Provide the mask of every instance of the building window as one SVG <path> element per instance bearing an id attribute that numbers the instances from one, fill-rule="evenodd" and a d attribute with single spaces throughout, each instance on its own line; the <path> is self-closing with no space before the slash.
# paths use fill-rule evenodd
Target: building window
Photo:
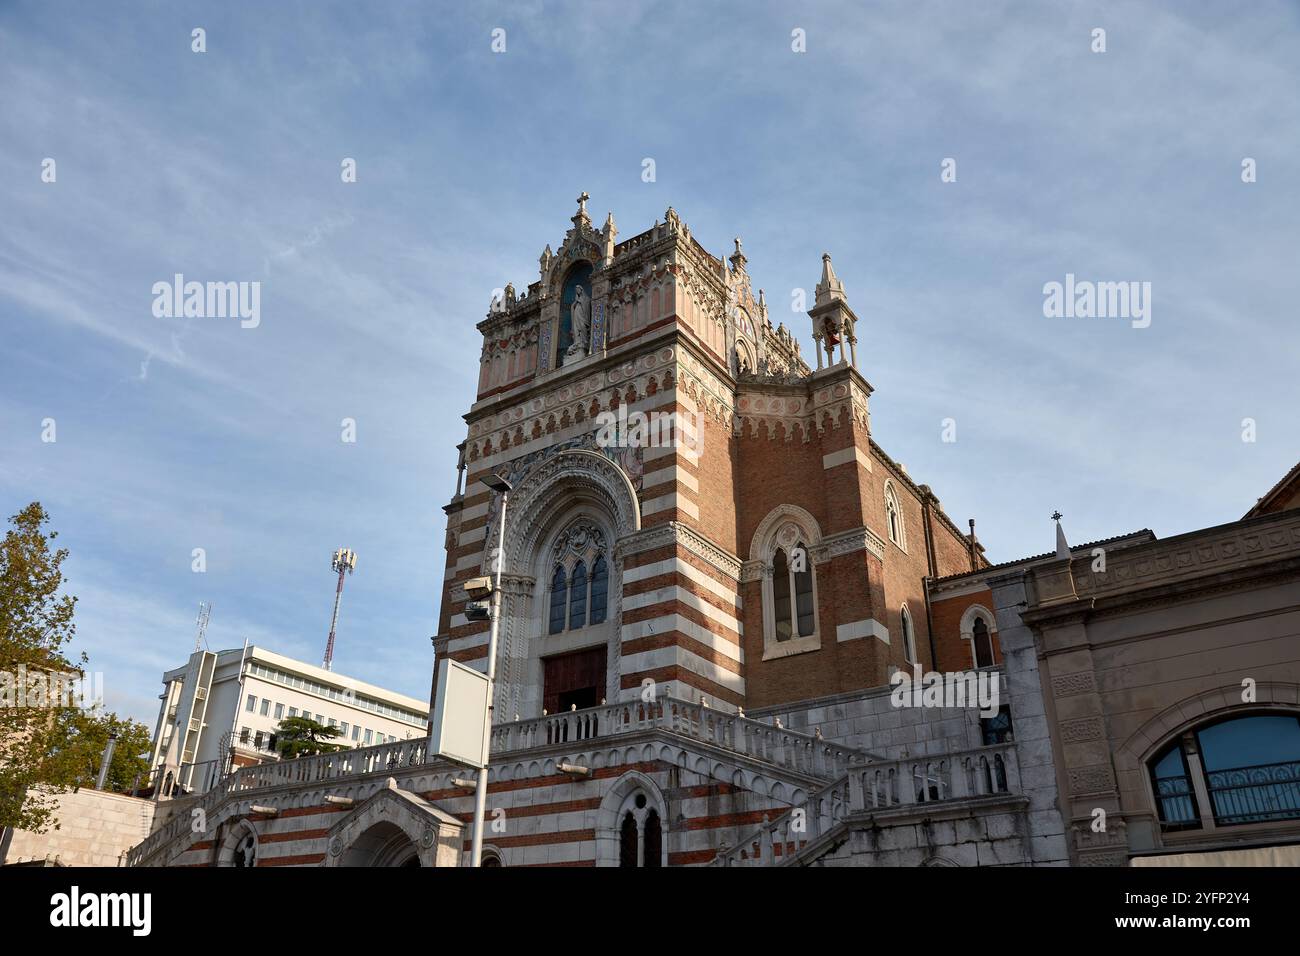
<path id="1" fill-rule="evenodd" d="M 590 618 L 593 625 L 603 623 L 606 617 L 607 606 L 608 574 L 606 562 L 603 556 L 598 556 L 593 566 L 591 581 L 591 599 Z"/>
<path id="2" fill-rule="evenodd" d="M 284 712 L 284 705 L 280 703 L 275 704 L 274 717 L 277 721 L 283 718 Z"/>
<path id="3" fill-rule="evenodd" d="M 987 625 L 982 617 L 976 617 L 972 626 L 972 646 L 975 668 L 982 668 L 994 665 L 994 657 L 991 636 Z"/>
<path id="4" fill-rule="evenodd" d="M 288 715 L 291 719 L 298 716 L 298 711 L 296 707 L 288 707 Z"/>
<path id="5" fill-rule="evenodd" d="M 364 743 L 367 747 L 372 744 L 372 731 L 368 728 L 364 733 Z"/>
<path id="6" fill-rule="evenodd" d="M 890 540 L 901 549 L 905 548 L 905 534 L 902 514 L 894 488 L 891 482 L 887 482 L 885 488 L 885 501 L 887 532 Z"/>
<path id="7" fill-rule="evenodd" d="M 256 707 L 257 698 L 256 695 L 248 695 L 246 702 L 246 712 L 254 712 Z"/>
<path id="8" fill-rule="evenodd" d="M 773 560 L 773 603 L 777 641 L 788 641 L 792 635 L 792 627 L 790 574 L 784 550 L 778 549 Z"/>
<path id="9" fill-rule="evenodd" d="M 579 561 L 574 569 L 570 587 L 570 597 L 569 630 L 579 629 L 586 626 L 587 620 L 587 578 L 585 562 Z"/>
<path id="10" fill-rule="evenodd" d="M 653 807 L 649 807 L 645 793 L 636 793 L 632 801 L 633 806 L 625 811 L 621 819 L 619 845 L 619 867 L 638 868 L 659 868 L 662 864 L 662 829 L 658 811 Z"/>
<path id="11" fill-rule="evenodd" d="M 1011 716 L 1009 705 L 1000 705 L 998 713 L 992 717 L 980 719 L 981 733 L 984 746 L 1009 742 L 1014 740 Z"/>
<path id="12" fill-rule="evenodd" d="M 349 727 L 348 722 L 341 722 L 339 726 L 340 732 L 340 738 L 346 739 L 348 733 Z"/>
<path id="13" fill-rule="evenodd" d="M 555 634 L 603 623 L 607 616 L 609 577 L 605 556 L 605 538 L 600 529 L 586 522 L 579 522 L 566 529 L 553 545 L 548 634 Z"/>
<path id="14" fill-rule="evenodd" d="M 550 601 L 550 611 L 549 634 L 555 634 L 562 632 L 565 627 L 565 613 L 567 593 L 567 578 L 565 570 L 562 566 L 556 568 L 553 574 Z"/>
<path id="15" fill-rule="evenodd" d="M 784 642 L 795 636 L 808 637 L 814 633 L 816 624 L 811 563 L 806 545 L 800 540 L 791 548 L 788 557 L 785 548 L 778 548 L 773 557 L 772 574 L 773 608 L 777 641 Z"/>
<path id="16" fill-rule="evenodd" d="M 761 579 L 764 633 L 764 658 L 770 658 L 816 650 L 820 647 L 816 574 L 813 554 L 820 541 L 820 533 L 812 516 L 802 509 L 789 505 L 781 505 L 761 523 L 751 546 L 751 560 L 746 563 L 745 580 Z"/>
<path id="17" fill-rule="evenodd" d="M 1256 714 L 1220 720 L 1186 732 L 1158 753 L 1149 764 L 1159 817 L 1165 830 L 1197 828 L 1210 818 L 1216 827 L 1300 820 L 1300 718 L 1292 714 Z"/>
<path id="18" fill-rule="evenodd" d="M 911 616 L 905 604 L 900 611 L 904 655 L 907 661 L 911 663 L 918 663 L 914 628 Z"/>
<path id="19" fill-rule="evenodd" d="M 359 741 L 361 729 L 360 725 L 353 725 L 352 729 L 351 738 L 354 742 Z"/>
<path id="20" fill-rule="evenodd" d="M 262 699 L 259 713 L 262 716 L 268 716 L 270 712 L 270 706 L 271 702 L 267 699 Z"/>

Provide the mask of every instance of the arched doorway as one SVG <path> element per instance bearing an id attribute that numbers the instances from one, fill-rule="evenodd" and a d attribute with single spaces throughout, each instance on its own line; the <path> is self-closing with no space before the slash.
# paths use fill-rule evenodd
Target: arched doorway
<path id="1" fill-rule="evenodd" d="M 375 824 L 363 832 L 342 855 L 339 865 L 357 867 L 421 867 L 418 847 L 400 826 L 390 822 L 381 822 Z"/>

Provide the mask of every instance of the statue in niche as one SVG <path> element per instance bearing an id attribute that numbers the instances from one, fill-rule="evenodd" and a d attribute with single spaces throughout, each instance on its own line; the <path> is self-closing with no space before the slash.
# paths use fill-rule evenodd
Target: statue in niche
<path id="1" fill-rule="evenodd" d="M 583 287 L 579 284 L 575 289 L 574 297 L 570 311 L 570 325 L 572 336 L 572 342 L 565 354 L 566 359 L 575 359 L 584 357 L 588 354 L 591 318 L 590 301 Z"/>

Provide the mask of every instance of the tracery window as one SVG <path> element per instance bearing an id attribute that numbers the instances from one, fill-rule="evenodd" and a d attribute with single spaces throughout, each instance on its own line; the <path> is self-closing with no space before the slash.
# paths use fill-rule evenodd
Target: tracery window
<path id="1" fill-rule="evenodd" d="M 632 799 L 632 805 L 623 812 L 620 823 L 619 850 L 619 866 L 631 868 L 659 868 L 662 863 L 662 827 L 657 809 L 649 805 L 645 793 L 637 793 Z"/>
<path id="2" fill-rule="evenodd" d="M 814 549 L 820 545 L 820 536 L 814 520 L 804 512 L 791 506 L 780 506 L 786 514 L 767 519 L 756 534 L 751 563 L 756 577 L 761 571 L 765 656 L 781 656 L 820 648 Z"/>
<path id="3" fill-rule="evenodd" d="M 608 568 L 604 535 L 598 527 L 586 521 L 569 526 L 556 540 L 552 553 L 552 567 L 549 605 L 548 634 L 555 634 L 603 623 L 607 616 L 608 590 Z"/>

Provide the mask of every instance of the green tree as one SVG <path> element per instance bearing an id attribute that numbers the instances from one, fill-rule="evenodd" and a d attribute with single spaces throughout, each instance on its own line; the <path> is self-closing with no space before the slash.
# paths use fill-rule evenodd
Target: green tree
<path id="1" fill-rule="evenodd" d="M 46 694 L 49 674 L 83 678 L 84 655 L 75 663 L 66 657 L 66 647 L 75 635 L 74 612 L 77 598 L 61 593 L 63 582 L 62 564 L 69 552 L 52 547 L 58 533 L 44 529 L 50 519 L 38 501 L 32 503 L 10 519 L 11 526 L 0 545 L 0 828 L 14 827 L 42 833 L 51 824 L 54 805 L 50 795 L 77 785 L 79 776 L 67 755 L 73 750 L 81 712 Z M 41 688 L 40 696 L 28 691 Z"/>
<path id="2" fill-rule="evenodd" d="M 129 792 L 138 779 L 140 786 L 146 786 L 153 735 L 145 725 L 129 718 L 120 718 L 113 712 L 73 710 L 65 716 L 71 730 L 66 749 L 57 755 L 61 777 L 81 787 L 93 787 L 97 780 L 104 750 L 110 733 L 117 734 L 117 739 L 104 789 L 111 791 Z"/>
<path id="3" fill-rule="evenodd" d="M 341 730 L 303 717 L 286 717 L 279 723 L 277 730 L 277 750 L 282 758 L 290 759 L 302 756 L 309 756 L 347 749 L 345 745 L 328 742 L 339 735 Z"/>

